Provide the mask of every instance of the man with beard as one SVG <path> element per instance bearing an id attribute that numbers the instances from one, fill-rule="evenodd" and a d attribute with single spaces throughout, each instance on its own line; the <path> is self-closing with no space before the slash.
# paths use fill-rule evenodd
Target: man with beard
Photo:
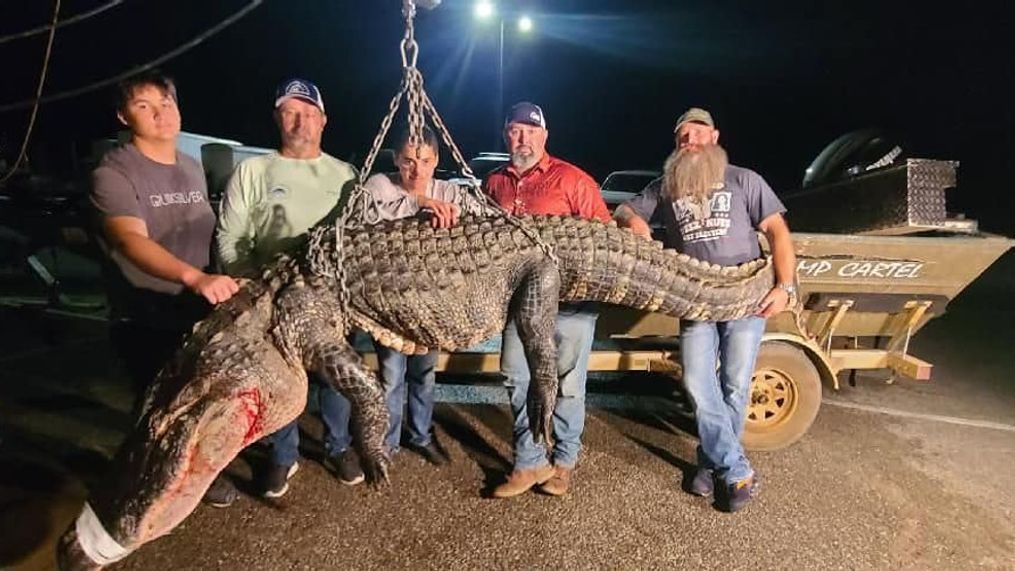
<path id="1" fill-rule="evenodd" d="M 763 232 L 771 246 L 776 281 L 753 316 L 726 322 L 681 320 L 680 327 L 681 350 L 685 385 L 694 404 L 700 444 L 697 450 L 698 469 L 688 489 L 693 494 L 710 497 L 719 483 L 725 496 L 717 499 L 732 513 L 746 506 L 757 489 L 758 479 L 740 444 L 754 365 L 767 319 L 796 301 L 795 256 L 789 229 L 782 215 L 785 208 L 762 177 L 753 171 L 728 164 L 725 151 L 718 144 L 719 133 L 709 112 L 693 107 L 679 117 L 675 127 L 676 148 L 665 163 L 663 176 L 649 185 L 639 196 L 619 207 L 614 214 L 618 223 L 649 239 L 650 230 L 646 220 L 661 219 L 666 231 L 665 244 L 702 261 L 728 266 L 741 264 L 762 256 L 756 230 Z"/>
<path id="2" fill-rule="evenodd" d="M 257 276 L 262 265 L 270 262 L 279 252 L 291 252 L 304 242 L 311 227 L 337 210 L 340 201 L 347 196 L 356 176 L 354 167 L 321 151 L 321 138 L 327 119 L 321 94 L 316 85 L 303 79 L 292 79 L 281 84 L 276 94 L 274 114 L 282 142 L 278 152 L 251 158 L 238 165 L 229 182 L 222 202 L 217 234 L 218 255 L 229 274 L 239 276 Z M 322 419 L 325 426 L 325 447 L 328 459 L 342 484 L 353 485 L 362 482 L 364 477 L 356 452 L 352 449 L 349 428 L 351 409 L 349 401 L 327 383 L 316 382 Z M 270 467 L 262 477 L 263 496 L 279 498 L 288 491 L 288 481 L 298 469 L 299 426 L 295 421 L 266 438 L 271 444 Z"/>
<path id="3" fill-rule="evenodd" d="M 504 498 L 518 495 L 537 485 L 547 494 L 560 496 L 568 491 L 580 449 L 585 416 L 585 385 L 597 314 L 583 304 L 564 304 L 559 308 L 555 331 L 559 391 L 553 416 L 554 445 L 550 464 L 543 444 L 534 441 L 527 413 L 527 397 L 530 380 L 528 364 L 516 324 L 512 320 L 507 323 L 502 336 L 501 369 L 509 394 L 514 421 L 515 458 L 513 471 L 505 482 L 493 490 L 494 497 Z M 484 190 L 505 209 L 515 215 L 548 215 L 577 216 L 609 221 L 609 213 L 594 180 L 579 168 L 546 153 L 548 133 L 542 108 L 529 102 L 521 102 L 512 107 L 506 119 L 504 137 L 511 156 L 511 163 L 492 172 L 484 183 Z"/>

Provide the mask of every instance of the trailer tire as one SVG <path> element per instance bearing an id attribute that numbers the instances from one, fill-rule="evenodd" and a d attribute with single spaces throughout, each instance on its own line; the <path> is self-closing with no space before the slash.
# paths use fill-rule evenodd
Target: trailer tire
<path id="1" fill-rule="evenodd" d="M 819 372 L 806 353 L 800 348 L 786 342 L 770 341 L 761 345 L 753 374 L 742 443 L 747 450 L 768 451 L 784 448 L 799 440 L 811 426 L 819 409 L 822 396 L 822 387 Z"/>

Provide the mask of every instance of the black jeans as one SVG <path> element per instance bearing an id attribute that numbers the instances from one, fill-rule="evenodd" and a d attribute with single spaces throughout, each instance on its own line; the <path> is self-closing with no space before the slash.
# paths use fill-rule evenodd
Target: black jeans
<path id="1" fill-rule="evenodd" d="M 120 312 L 123 317 L 113 320 L 110 331 L 112 347 L 124 363 L 136 393 L 139 398 L 153 382 L 159 371 L 175 354 L 195 324 L 207 315 L 211 308 L 204 300 L 188 293 L 183 293 L 173 296 L 135 290 L 125 311 Z"/>
<path id="2" fill-rule="evenodd" d="M 135 392 L 136 397 L 140 398 L 152 383 L 163 365 L 167 363 L 181 346 L 186 334 L 190 330 L 172 330 L 153 327 L 145 323 L 126 320 L 122 320 L 112 324 L 110 332 L 112 345 L 118 356 L 122 359 Z"/>

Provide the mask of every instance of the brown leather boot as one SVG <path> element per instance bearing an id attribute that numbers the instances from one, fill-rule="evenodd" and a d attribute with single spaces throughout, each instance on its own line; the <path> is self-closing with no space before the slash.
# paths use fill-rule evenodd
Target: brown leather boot
<path id="1" fill-rule="evenodd" d="M 572 472 L 573 474 L 573 467 L 559 466 L 555 466 L 553 476 L 540 486 L 540 490 L 548 495 L 557 496 L 561 496 L 567 493 L 570 487 Z"/>
<path id="2" fill-rule="evenodd" d="M 516 470 L 511 473 L 506 482 L 493 489 L 492 496 L 498 498 L 507 498 L 519 495 L 530 489 L 537 484 L 542 484 L 554 476 L 555 472 L 553 466 L 546 464 L 535 468 Z"/>

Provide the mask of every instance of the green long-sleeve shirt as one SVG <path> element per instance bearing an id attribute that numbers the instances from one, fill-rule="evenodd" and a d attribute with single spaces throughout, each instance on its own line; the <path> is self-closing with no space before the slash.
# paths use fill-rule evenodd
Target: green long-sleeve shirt
<path id="1" fill-rule="evenodd" d="M 343 194 L 351 189 L 356 176 L 355 168 L 325 153 L 315 159 L 291 159 L 272 153 L 248 159 L 238 165 L 229 182 L 221 205 L 216 235 L 216 245 L 219 259 L 229 275 L 246 276 L 253 275 L 279 252 L 291 252 L 304 241 L 308 230 L 334 210 Z"/>

